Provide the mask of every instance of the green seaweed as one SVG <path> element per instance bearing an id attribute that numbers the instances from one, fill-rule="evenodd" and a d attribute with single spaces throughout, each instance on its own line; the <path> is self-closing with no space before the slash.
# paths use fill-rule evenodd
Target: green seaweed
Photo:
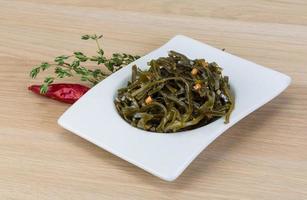
<path id="1" fill-rule="evenodd" d="M 133 126 L 145 130 L 154 132 L 169 133 L 193 129 L 210 123 L 221 117 L 225 116 L 225 123 L 229 122 L 230 115 L 234 108 L 234 97 L 230 89 L 229 78 L 222 75 L 222 70 L 216 62 L 209 63 L 204 59 L 199 59 L 191 60 L 184 55 L 174 51 L 170 51 L 167 57 L 162 57 L 152 60 L 148 63 L 149 69 L 145 71 L 139 70 L 135 64 L 132 68 L 132 73 L 131 80 L 127 86 L 118 90 L 118 94 L 114 102 L 117 110 L 124 120 Z"/>

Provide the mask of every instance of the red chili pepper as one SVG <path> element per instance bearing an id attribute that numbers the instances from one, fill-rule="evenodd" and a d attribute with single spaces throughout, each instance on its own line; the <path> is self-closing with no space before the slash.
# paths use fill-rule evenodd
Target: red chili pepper
<path id="1" fill-rule="evenodd" d="M 28 87 L 28 89 L 37 94 L 39 94 L 53 99 L 59 101 L 67 103 L 72 104 L 76 101 L 90 89 L 84 85 L 76 84 L 58 83 L 60 84 L 53 84 L 49 85 L 47 92 L 45 94 L 41 94 L 40 91 L 40 85 L 33 85 Z"/>

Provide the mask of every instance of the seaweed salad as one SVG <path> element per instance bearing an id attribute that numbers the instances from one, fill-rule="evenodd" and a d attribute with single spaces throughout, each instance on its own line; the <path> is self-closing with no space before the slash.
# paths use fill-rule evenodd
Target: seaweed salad
<path id="1" fill-rule="evenodd" d="M 191 60 L 184 55 L 174 51 L 170 51 L 167 57 L 162 57 L 152 60 L 148 64 L 150 69 L 142 71 L 135 64 L 132 68 L 132 72 L 131 81 L 129 81 L 127 86 L 118 90 L 118 94 L 114 102 L 117 110 L 121 117 L 131 125 L 147 131 L 169 133 L 192 129 L 206 125 L 223 116 L 225 117 L 225 123 L 229 123 L 229 118 L 231 113 L 234 108 L 234 98 L 230 90 L 229 78 L 222 75 L 222 70 L 215 61 L 210 63 L 203 59 L 197 59 Z"/>

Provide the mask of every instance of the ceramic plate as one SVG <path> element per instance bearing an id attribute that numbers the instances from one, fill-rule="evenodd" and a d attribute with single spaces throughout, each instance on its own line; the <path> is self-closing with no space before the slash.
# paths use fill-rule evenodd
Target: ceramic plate
<path id="1" fill-rule="evenodd" d="M 62 127 L 108 151 L 121 158 L 167 181 L 172 181 L 178 177 L 186 168 L 208 145 L 229 128 L 243 118 L 281 93 L 289 84 L 291 80 L 288 76 L 256 64 L 184 36 L 177 35 L 164 45 L 115 73 L 95 86 L 78 101 L 74 104 L 59 118 L 58 122 Z M 224 125 L 224 119 L 220 119 L 208 125 L 192 130 L 171 134 L 161 134 L 144 131 L 131 126 L 123 120 L 117 112 L 113 103 L 115 97 L 118 89 L 125 85 L 130 78 L 131 74 L 131 66 L 135 64 L 142 69 L 146 69 L 148 61 L 163 56 L 167 56 L 168 50 L 174 50 L 184 54 L 192 59 L 199 58 L 204 58 L 210 62 L 215 61 L 224 69 L 223 74 L 230 77 L 230 83 L 236 99 L 235 108 L 230 119 L 230 123 Z"/>

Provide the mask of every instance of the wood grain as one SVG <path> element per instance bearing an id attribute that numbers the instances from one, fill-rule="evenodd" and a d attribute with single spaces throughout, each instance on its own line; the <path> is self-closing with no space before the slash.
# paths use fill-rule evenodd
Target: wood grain
<path id="1" fill-rule="evenodd" d="M 130 1 L 118 0 L 114 1 L 94 0 L 0 0 L 0 104 L 0 199 L 156 199 L 307 199 L 307 193 L 307 78 L 307 13 L 307 1 L 264 0 L 248 1 L 239 0 L 233 1 L 178 1 L 170 0 L 148 1 L 134 0 Z M 27 85 L 42 80 L 29 80 L 28 73 L 32 66 L 42 61 L 52 59 L 55 55 L 66 54 L 81 48 L 91 53 L 94 49 L 93 44 L 80 41 L 79 36 L 85 33 L 101 33 L 105 35 L 104 46 L 106 52 L 123 51 L 143 55 L 158 47 L 176 34 L 184 34 L 258 63 L 287 74 L 293 78 L 291 86 L 281 95 L 244 119 L 208 147 L 176 181 L 169 183 L 161 180 L 122 160 L 57 126 L 56 120 L 69 106 L 36 96 L 27 91 Z"/>

